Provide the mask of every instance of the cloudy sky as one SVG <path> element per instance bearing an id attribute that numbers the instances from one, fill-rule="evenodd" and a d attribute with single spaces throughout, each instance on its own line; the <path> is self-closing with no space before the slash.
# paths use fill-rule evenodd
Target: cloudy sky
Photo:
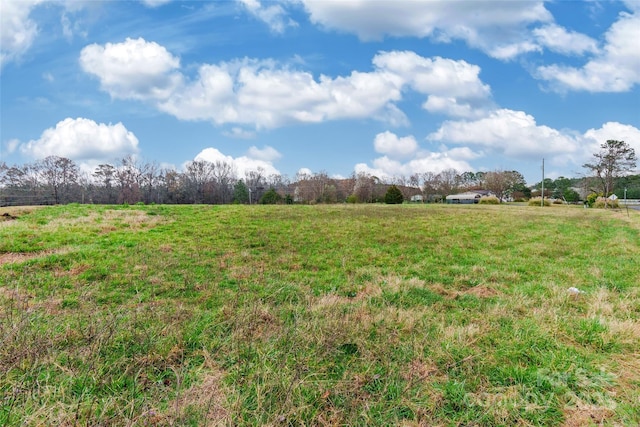
<path id="1" fill-rule="evenodd" d="M 379 176 L 396 176 L 454 168 L 460 171 L 519 170 L 531 184 L 540 180 L 543 157 L 548 177 L 581 175 L 581 166 L 606 139 L 626 140 L 640 154 L 640 0 L 571 2 L 451 0 L 277 0 L 197 1 L 163 0 L 119 1 L 75 0 L 2 0 L 0 7 L 0 74 L 1 88 L 0 159 L 10 164 L 29 162 L 51 155 L 69 157 L 88 169 L 130 155 L 180 169 L 188 160 L 226 160 L 235 164 L 239 174 L 258 167 L 293 178 L 300 169 L 343 177 L 363 170 Z"/>

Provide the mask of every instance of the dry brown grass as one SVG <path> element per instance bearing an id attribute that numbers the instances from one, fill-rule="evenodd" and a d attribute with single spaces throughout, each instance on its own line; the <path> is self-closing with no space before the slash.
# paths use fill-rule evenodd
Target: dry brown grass
<path id="1" fill-rule="evenodd" d="M 42 251 L 25 253 L 15 253 L 11 252 L 2 254 L 0 254 L 0 266 L 6 264 L 20 263 L 34 259 L 51 255 L 56 254 L 64 254 L 69 252 L 69 249 L 65 248 L 58 248 L 60 249 Z"/>

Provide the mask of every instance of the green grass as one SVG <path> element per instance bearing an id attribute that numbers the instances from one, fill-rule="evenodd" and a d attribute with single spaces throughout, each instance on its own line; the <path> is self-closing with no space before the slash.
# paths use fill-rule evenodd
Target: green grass
<path id="1" fill-rule="evenodd" d="M 96 206 L 73 205 L 20 211 L 18 219 L 0 223 L 0 425 L 410 425 L 635 425 L 640 423 L 640 215 L 568 207 L 365 205 L 329 206 Z M 577 287 L 585 293 L 571 296 L 568 287 Z"/>

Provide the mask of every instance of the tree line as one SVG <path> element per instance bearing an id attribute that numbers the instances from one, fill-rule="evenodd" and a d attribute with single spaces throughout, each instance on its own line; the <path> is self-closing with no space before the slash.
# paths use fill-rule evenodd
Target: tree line
<path id="1" fill-rule="evenodd" d="M 365 172 L 353 173 L 349 178 L 333 178 L 323 171 L 316 173 L 298 173 L 292 180 L 285 175 L 268 174 L 262 169 L 251 170 L 240 176 L 232 164 L 222 161 L 211 162 L 203 160 L 190 161 L 182 171 L 160 167 L 157 163 L 143 161 L 131 156 L 124 157 L 113 164 L 100 164 L 92 172 L 85 172 L 72 160 L 64 157 L 50 156 L 38 161 L 21 165 L 9 165 L 0 161 L 0 206 L 19 205 L 39 205 L 77 203 L 116 204 L 154 203 L 158 204 L 301 203 L 369 203 L 384 202 L 387 191 L 393 184 L 401 192 L 404 200 L 431 202 L 441 202 L 449 195 L 465 191 L 488 190 L 501 200 L 525 200 L 541 194 L 542 181 L 529 188 L 522 174 L 517 171 L 458 172 L 452 168 L 439 173 L 429 172 L 389 178 L 381 178 Z M 626 151 L 626 163 L 615 162 L 626 145 L 618 141 L 608 141 L 594 157 L 595 161 L 584 166 L 597 171 L 588 177 L 544 179 L 545 197 L 559 198 L 571 202 L 580 200 L 588 193 L 615 193 L 621 198 L 623 189 L 628 189 L 628 198 L 640 198 L 640 175 L 629 175 L 630 166 L 635 166 L 635 158 Z M 613 155 L 609 152 L 614 149 L 618 150 Z M 575 189 L 582 189 L 583 196 Z"/>

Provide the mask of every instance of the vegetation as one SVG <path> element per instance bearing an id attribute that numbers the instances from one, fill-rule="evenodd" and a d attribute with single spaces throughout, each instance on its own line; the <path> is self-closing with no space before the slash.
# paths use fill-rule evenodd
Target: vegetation
<path id="1" fill-rule="evenodd" d="M 493 204 L 495 205 L 500 204 L 500 200 L 495 196 L 484 196 L 480 198 L 479 203 L 480 204 Z"/>
<path id="2" fill-rule="evenodd" d="M 133 204 L 141 202 L 147 204 L 258 204 L 267 191 L 273 189 L 284 204 L 383 203 L 388 189 L 394 186 L 400 191 L 404 200 L 418 200 L 430 203 L 443 203 L 448 195 L 469 191 L 488 190 L 502 201 L 525 201 L 541 195 L 542 182 L 528 188 L 523 175 L 516 171 L 460 172 L 448 169 L 437 174 L 430 172 L 401 176 L 381 178 L 362 172 L 343 178 L 330 177 L 326 172 L 310 173 L 299 172 L 293 179 L 280 175 L 266 175 L 263 170 L 248 171 L 240 177 L 231 165 L 223 161 L 211 162 L 200 160 L 189 162 L 181 172 L 129 157 L 122 158 L 114 165 L 101 163 L 90 175 L 83 171 L 71 160 L 53 155 L 34 163 L 10 166 L 0 161 L 0 206 L 64 204 L 68 203 Z M 560 177 L 556 179 L 544 179 L 545 197 L 563 200 L 570 203 L 579 201 L 590 192 L 605 193 L 596 177 L 576 178 Z M 625 174 L 616 173 L 610 188 L 621 200 L 626 194 L 629 199 L 640 199 L 640 175 L 628 175 L 625 168 Z"/>
<path id="3" fill-rule="evenodd" d="M 391 185 L 388 189 L 385 195 L 385 199 L 384 199 L 386 204 L 402 204 L 404 200 L 404 197 L 402 193 L 398 188 L 397 186 L 393 185 Z"/>
<path id="4" fill-rule="evenodd" d="M 601 144 L 600 151 L 593 154 L 593 159 L 591 163 L 587 163 L 582 166 L 591 172 L 595 180 L 597 190 L 603 194 L 605 198 L 610 196 L 618 179 L 632 172 L 636 166 L 637 158 L 634 149 L 628 144 L 623 141 L 611 140 L 607 140 L 605 143 Z"/>
<path id="5" fill-rule="evenodd" d="M 270 188 L 260 199 L 260 204 L 277 204 L 282 202 L 282 196 L 279 195 L 274 188 Z"/>
<path id="6" fill-rule="evenodd" d="M 562 425 L 638 425 L 640 421 L 640 287 L 640 216 L 560 205 L 549 209 L 479 205 L 354 205 L 98 206 L 74 205 L 0 211 L 0 295 L 0 426 L 66 425 Z"/>
<path id="7" fill-rule="evenodd" d="M 531 206 L 542 206 L 544 203 L 544 206 L 551 206 L 551 201 L 547 198 L 543 199 L 545 200 L 543 201 L 542 197 L 533 197 L 528 201 L 528 205 Z"/>

